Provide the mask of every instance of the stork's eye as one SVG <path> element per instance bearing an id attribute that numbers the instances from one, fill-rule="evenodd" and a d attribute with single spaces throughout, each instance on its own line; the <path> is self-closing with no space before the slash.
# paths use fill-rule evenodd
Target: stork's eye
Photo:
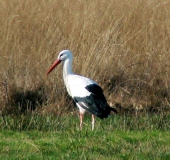
<path id="1" fill-rule="evenodd" d="M 61 58 L 63 56 L 63 52 L 60 56 Z"/>

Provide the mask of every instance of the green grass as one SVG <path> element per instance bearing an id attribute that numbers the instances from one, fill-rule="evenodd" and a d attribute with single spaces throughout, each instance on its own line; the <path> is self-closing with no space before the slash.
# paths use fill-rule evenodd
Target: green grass
<path id="1" fill-rule="evenodd" d="M 10 126 L 5 128 L 5 124 L 4 119 L 1 119 L 0 146 L 0 159 L 166 159 L 170 159 L 170 133 L 169 135 L 170 125 L 169 123 L 170 119 L 169 115 L 155 115 L 136 117 L 123 117 L 115 116 L 103 121 L 99 119 L 96 119 L 95 131 L 91 131 L 91 120 L 89 116 L 85 116 L 85 123 L 83 131 L 79 131 L 79 122 L 78 117 L 74 116 L 63 117 L 45 116 L 34 115 L 34 116 L 25 116 L 25 119 L 13 117 L 5 117 L 8 122 L 15 123 L 15 127 Z M 24 124 L 29 124 L 29 128 L 21 125 Z M 30 124 L 27 121 L 32 117 L 32 121 Z"/>

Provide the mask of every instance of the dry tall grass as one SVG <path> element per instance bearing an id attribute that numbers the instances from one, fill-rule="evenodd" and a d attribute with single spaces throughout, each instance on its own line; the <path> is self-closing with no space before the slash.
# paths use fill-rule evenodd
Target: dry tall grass
<path id="1" fill-rule="evenodd" d="M 0 71 L 0 91 L 1 110 L 8 108 L 13 112 L 10 107 L 17 106 L 28 108 L 38 106 L 47 106 L 54 112 L 58 112 L 58 107 L 67 108 L 66 106 L 70 105 L 70 101 L 64 88 L 62 77 L 62 66 L 58 67 L 47 79 L 46 75 L 46 71 L 57 56 L 59 51 L 63 49 L 70 49 L 74 55 L 74 64 L 73 68 L 75 72 L 91 78 L 98 82 L 103 88 L 109 102 L 118 106 L 123 106 L 124 108 L 131 107 L 139 109 L 146 108 L 170 108 L 170 17 L 170 4 L 169 0 L 125 0 L 121 1 L 117 0 L 85 0 L 67 0 L 63 1 L 57 0 L 12 0 L 0 0 L 0 58 L 0 62 L 1 66 Z"/>

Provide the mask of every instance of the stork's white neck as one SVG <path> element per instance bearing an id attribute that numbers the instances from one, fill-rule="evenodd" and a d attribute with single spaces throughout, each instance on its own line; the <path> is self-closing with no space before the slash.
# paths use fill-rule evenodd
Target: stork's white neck
<path id="1" fill-rule="evenodd" d="M 70 75 L 73 75 L 74 74 L 72 70 L 72 56 L 71 58 L 64 60 L 63 65 L 63 76 L 64 82 L 66 86 L 68 92 L 71 97 L 71 93 L 68 81 L 67 77 Z"/>
<path id="2" fill-rule="evenodd" d="M 73 74 L 74 74 L 72 70 L 72 58 L 70 58 L 65 60 L 64 59 L 63 66 L 63 75 L 64 81 L 65 81 L 68 75 Z"/>

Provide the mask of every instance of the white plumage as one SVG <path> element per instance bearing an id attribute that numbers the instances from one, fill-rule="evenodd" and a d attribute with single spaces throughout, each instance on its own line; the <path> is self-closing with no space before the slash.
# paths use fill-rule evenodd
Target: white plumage
<path id="1" fill-rule="evenodd" d="M 68 86 L 67 89 L 70 90 L 70 96 L 74 97 L 74 96 L 78 97 L 76 96 L 82 97 L 89 96 L 91 93 L 87 90 L 84 88 L 88 85 L 92 84 L 96 84 L 95 82 L 90 79 L 89 79 L 85 77 L 73 74 L 74 75 L 69 75 L 67 76 L 67 80 L 66 80 L 68 84 L 69 85 L 65 85 Z"/>
<path id="2" fill-rule="evenodd" d="M 117 112 L 115 109 L 110 107 L 107 102 L 103 94 L 103 92 L 96 82 L 88 78 L 74 74 L 72 70 L 72 59 L 73 61 L 72 53 L 68 50 L 64 50 L 59 53 L 58 59 L 53 63 L 53 64 L 50 68 L 47 73 L 47 75 L 61 62 L 63 62 L 63 77 L 67 90 L 69 94 L 73 99 L 78 107 L 80 112 L 80 127 L 82 130 L 83 124 L 83 115 L 87 109 L 92 115 L 92 131 L 94 128 L 94 115 L 99 117 L 100 118 L 107 118 L 110 114 L 111 111 Z"/>

